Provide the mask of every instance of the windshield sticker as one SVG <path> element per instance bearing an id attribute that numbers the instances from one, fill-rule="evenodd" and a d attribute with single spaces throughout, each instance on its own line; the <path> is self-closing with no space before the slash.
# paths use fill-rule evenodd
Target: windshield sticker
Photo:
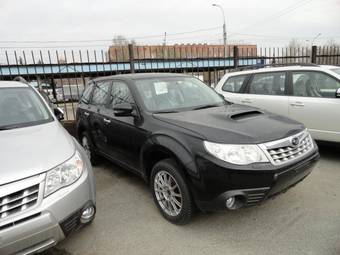
<path id="1" fill-rule="evenodd" d="M 158 83 L 154 83 L 155 92 L 157 95 L 164 94 L 168 93 L 168 89 L 167 84 L 166 82 L 156 82 Z"/>

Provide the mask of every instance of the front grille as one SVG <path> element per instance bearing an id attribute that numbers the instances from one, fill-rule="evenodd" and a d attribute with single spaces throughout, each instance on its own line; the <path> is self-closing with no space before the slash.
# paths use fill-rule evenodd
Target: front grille
<path id="1" fill-rule="evenodd" d="M 268 143 L 264 144 L 265 151 L 267 155 L 271 162 L 275 165 L 279 165 L 284 164 L 303 156 L 312 150 L 314 147 L 313 141 L 310 135 L 307 131 L 301 133 L 281 140 Z"/>
<path id="2" fill-rule="evenodd" d="M 23 189 L 0 198 L 0 219 L 3 219 L 7 217 L 26 210 L 32 207 L 37 203 L 38 199 L 39 188 L 39 184 L 36 184 L 36 185 Z"/>

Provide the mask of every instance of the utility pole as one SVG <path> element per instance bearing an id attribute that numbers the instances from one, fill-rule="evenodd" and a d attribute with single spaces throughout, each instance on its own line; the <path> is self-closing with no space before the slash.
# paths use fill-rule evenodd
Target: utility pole
<path id="1" fill-rule="evenodd" d="M 166 46 L 166 41 L 167 33 L 165 31 L 164 36 L 164 40 L 163 45 Z"/>
<path id="2" fill-rule="evenodd" d="M 226 22 L 224 10 L 222 6 L 218 4 L 213 4 L 212 6 L 219 8 L 221 10 L 223 18 L 223 41 L 225 53 L 225 57 L 226 56 L 227 48 L 227 37 Z"/>

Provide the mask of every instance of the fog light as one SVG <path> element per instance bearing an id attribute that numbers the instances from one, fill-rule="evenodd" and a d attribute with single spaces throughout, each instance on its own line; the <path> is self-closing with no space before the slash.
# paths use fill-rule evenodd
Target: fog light
<path id="1" fill-rule="evenodd" d="M 226 207 L 229 209 L 233 209 L 235 204 L 235 197 L 233 196 L 234 197 L 229 197 L 226 201 Z"/>
<path id="2" fill-rule="evenodd" d="M 81 212 L 80 222 L 84 224 L 89 222 L 93 219 L 95 214 L 95 210 L 94 206 L 91 205 L 83 209 L 82 214 Z"/>

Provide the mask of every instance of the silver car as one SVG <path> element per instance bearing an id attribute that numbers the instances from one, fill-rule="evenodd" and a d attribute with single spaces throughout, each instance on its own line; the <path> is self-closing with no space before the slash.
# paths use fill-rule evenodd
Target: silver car
<path id="1" fill-rule="evenodd" d="M 95 184 L 91 165 L 86 155 L 75 139 L 69 135 L 59 122 L 57 118 L 62 118 L 61 112 L 56 108 L 52 110 L 37 91 L 29 85 L 18 82 L 10 82 L 0 81 L 0 254 L 30 254 L 44 250 L 54 245 L 80 226 L 92 222 L 95 216 Z"/>

